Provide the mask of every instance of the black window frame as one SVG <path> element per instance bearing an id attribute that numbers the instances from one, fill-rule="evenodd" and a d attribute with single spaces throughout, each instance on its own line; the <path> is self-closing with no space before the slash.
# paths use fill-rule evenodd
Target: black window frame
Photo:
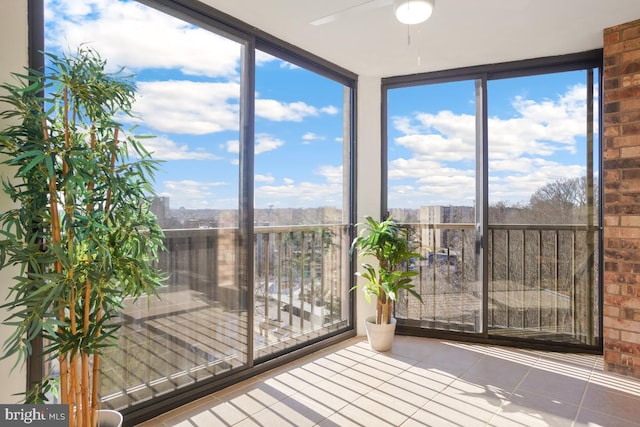
<path id="1" fill-rule="evenodd" d="M 482 147 L 477 151 L 476 166 L 477 170 L 476 180 L 480 180 L 476 193 L 476 223 L 484 234 L 488 228 L 488 130 L 487 87 L 489 81 L 510 78 L 549 74 L 581 70 L 598 70 L 597 92 L 591 95 L 597 96 L 598 102 L 594 107 L 598 109 L 598 176 L 603 177 L 603 113 L 603 49 L 593 50 L 563 55 L 476 66 L 399 76 L 386 77 L 381 80 L 381 183 L 380 216 L 386 215 L 389 209 L 387 200 L 388 190 L 388 92 L 393 89 L 432 84 L 453 82 L 467 80 L 476 82 L 476 144 Z M 459 332 L 422 328 L 398 319 L 397 334 L 485 343 L 564 352 L 582 352 L 603 354 L 603 268 L 599 268 L 596 279 L 598 284 L 598 339 L 596 345 L 566 344 L 555 342 L 543 342 L 524 338 L 508 337 L 498 337 L 489 333 L 488 324 L 488 254 L 484 249 L 483 235 L 476 232 L 476 254 L 480 259 L 483 298 L 482 333 Z M 602 178 L 598 182 L 598 223 L 595 227 L 598 231 L 598 265 L 603 266 L 603 203 Z"/>
<path id="2" fill-rule="evenodd" d="M 347 193 L 349 237 L 353 239 L 356 207 L 356 172 L 355 167 L 356 151 L 356 104 L 358 76 L 352 72 L 260 30 L 197 0 L 134 0 L 143 4 L 200 27 L 230 38 L 244 45 L 242 61 L 240 131 L 241 135 L 240 170 L 240 235 L 239 248 L 243 266 L 241 279 L 251 288 L 253 273 L 253 178 L 255 94 L 255 51 L 260 50 L 337 82 L 349 89 L 348 100 L 349 140 L 345 141 L 349 164 Z M 356 336 L 355 298 L 350 291 L 348 303 L 349 317 L 347 326 L 335 332 L 290 349 L 283 355 L 266 360 L 255 360 L 252 341 L 248 340 L 247 350 L 249 355 L 247 367 L 219 377 L 212 378 L 122 410 L 125 425 L 134 425 L 152 418 L 214 392 L 278 366 L 288 363 L 327 346 Z M 29 67 L 38 70 L 44 70 L 45 32 L 44 0 L 28 0 L 29 50 Z M 34 356 L 27 361 L 27 384 L 38 382 L 44 375 L 42 358 Z M 247 289 L 247 306 L 253 307 L 253 289 Z M 35 353 L 43 345 L 40 338 L 33 343 Z M 349 265 L 349 278 L 353 276 L 355 265 L 352 261 Z M 253 325 L 252 310 L 248 310 L 248 324 Z"/>

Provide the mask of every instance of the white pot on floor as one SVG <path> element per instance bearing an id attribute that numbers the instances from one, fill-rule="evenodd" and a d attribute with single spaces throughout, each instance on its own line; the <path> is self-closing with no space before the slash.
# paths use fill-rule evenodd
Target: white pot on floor
<path id="1" fill-rule="evenodd" d="M 123 423 L 123 417 L 121 413 L 117 411 L 113 410 L 109 410 L 103 409 L 105 410 L 97 410 L 97 416 L 99 421 L 98 426 L 101 427 L 121 427 Z"/>
<path id="2" fill-rule="evenodd" d="M 370 346 L 372 350 L 381 352 L 388 351 L 391 349 L 395 333 L 396 323 L 396 319 L 392 317 L 391 319 L 391 323 L 387 324 L 375 324 L 376 318 L 375 316 L 370 316 L 365 319 L 365 328 Z"/>

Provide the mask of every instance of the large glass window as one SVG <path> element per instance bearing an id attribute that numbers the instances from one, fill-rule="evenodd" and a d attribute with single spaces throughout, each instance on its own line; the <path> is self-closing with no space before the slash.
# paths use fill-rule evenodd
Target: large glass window
<path id="1" fill-rule="evenodd" d="M 255 173 L 254 179 L 255 261 L 255 301 L 254 326 L 259 335 L 255 348 L 255 357 L 264 357 L 345 327 L 348 320 L 348 225 L 348 181 L 345 177 L 349 156 L 348 115 L 351 93 L 344 85 L 292 63 L 258 51 L 259 64 L 256 70 Z"/>
<path id="2" fill-rule="evenodd" d="M 154 200 L 152 209 L 164 231 L 166 251 L 160 254 L 159 264 L 169 278 L 158 297 L 127 304 L 122 315 L 118 342 L 105 350 L 102 364 L 103 378 L 101 393 L 105 406 L 119 408 L 133 405 L 247 364 L 247 345 L 248 330 L 245 291 L 238 281 L 239 262 L 237 247 L 239 220 L 239 190 L 238 151 L 229 149 L 230 141 L 239 141 L 239 114 L 242 43 L 189 24 L 136 2 L 112 1 L 78 3 L 47 1 L 46 50 L 67 51 L 87 42 L 97 50 L 114 70 L 123 66 L 135 74 L 137 93 L 135 106 L 136 118 L 122 118 L 125 125 L 137 125 L 135 133 L 154 136 L 145 140 L 146 148 L 162 163 L 156 176 L 155 190 L 160 197 Z"/>
<path id="3" fill-rule="evenodd" d="M 216 387 L 218 378 L 226 378 L 267 359 L 350 329 L 349 282 L 349 189 L 352 80 L 326 68 L 319 75 L 308 58 L 286 61 L 254 48 L 256 41 L 246 27 L 220 30 L 204 16 L 193 17 L 192 22 L 205 23 L 206 29 L 132 0 L 91 0 L 83 2 L 52 0 L 46 3 L 46 50 L 59 53 L 71 52 L 84 43 L 96 49 L 113 70 L 123 67 L 135 74 L 137 93 L 134 118 L 122 118 L 124 125 L 136 125 L 135 133 L 154 136 L 143 141 L 155 159 L 162 161 L 156 176 L 153 209 L 165 233 L 165 250 L 156 261 L 169 277 L 159 298 L 128 303 L 121 318 L 118 342 L 106 350 L 100 367 L 103 371 L 102 396 L 105 407 L 123 409 L 186 392 L 199 392 L 204 385 Z"/>
<path id="4" fill-rule="evenodd" d="M 507 337 L 561 345 L 600 346 L 599 255 L 599 187 L 598 74 L 598 58 L 582 59 L 581 64 L 565 62 L 563 66 L 549 62 L 558 72 L 545 72 L 539 60 L 534 64 L 538 72 L 527 69 L 527 64 L 479 67 L 468 71 L 468 79 L 459 80 L 464 72 L 451 73 L 451 81 L 442 72 L 431 78 L 385 79 L 387 110 L 387 204 L 390 214 L 413 231 L 412 238 L 421 258 L 408 267 L 421 271 L 415 280 L 425 302 L 400 300 L 395 309 L 401 325 L 426 329 L 465 331 L 488 337 Z"/>
<path id="5" fill-rule="evenodd" d="M 476 282 L 475 233 L 476 149 L 475 126 L 475 81 L 461 81 L 394 89 L 388 93 L 388 210 L 394 219 L 410 228 L 410 236 L 420 256 L 410 267 L 419 270 L 419 291 L 424 301 L 421 305 L 415 298 L 404 298 L 396 306 L 396 315 L 403 318 L 419 320 L 421 326 L 479 333 L 482 293 Z"/>
<path id="6" fill-rule="evenodd" d="M 489 327 L 492 334 L 595 345 L 598 337 L 597 238 L 598 211 L 597 206 L 598 159 L 597 116 L 594 112 L 594 99 L 588 95 L 588 88 L 594 89 L 598 70 L 587 70 L 500 79 L 489 82 L 488 162 L 489 226 L 488 234 L 489 278 Z"/>

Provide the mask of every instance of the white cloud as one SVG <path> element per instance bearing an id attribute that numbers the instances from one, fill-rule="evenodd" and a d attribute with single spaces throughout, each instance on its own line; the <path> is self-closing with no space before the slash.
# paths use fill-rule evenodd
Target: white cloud
<path id="1" fill-rule="evenodd" d="M 322 165 L 315 169 L 314 173 L 325 178 L 326 182 L 333 184 L 341 184 L 344 182 L 343 171 L 343 167 L 341 166 Z"/>
<path id="2" fill-rule="evenodd" d="M 187 144 L 179 144 L 172 140 L 163 136 L 142 140 L 147 150 L 152 153 L 154 159 L 163 160 L 220 160 L 220 157 L 212 153 L 202 150 L 190 150 Z"/>
<path id="3" fill-rule="evenodd" d="M 254 177 L 254 181 L 257 183 L 271 183 L 275 181 L 275 178 L 271 175 L 256 174 Z"/>
<path id="4" fill-rule="evenodd" d="M 279 200 L 278 206 L 283 207 L 301 207 L 334 206 L 342 206 L 342 193 L 343 189 L 341 184 L 330 184 L 305 181 L 299 183 L 295 183 L 290 180 L 285 180 L 283 185 L 267 185 L 258 187 L 255 192 L 258 205 L 268 203 L 273 203 L 273 200 Z"/>
<path id="5" fill-rule="evenodd" d="M 398 145 L 403 146 L 413 152 L 417 158 L 440 161 L 457 161 L 475 159 L 475 140 L 471 139 L 464 140 L 457 138 L 446 138 L 440 135 L 434 134 L 430 135 L 409 135 L 397 138 L 396 141 Z"/>
<path id="6" fill-rule="evenodd" d="M 134 1 L 128 2 L 120 2 L 101 0 L 50 0 L 46 3 L 47 23 L 54 27 L 46 32 L 48 49 L 54 48 L 75 50 L 76 46 L 88 44 L 96 49 L 114 69 L 125 65 L 129 69 L 135 71 L 147 68 L 178 69 L 189 75 L 237 77 L 241 49 L 239 44 Z"/>
<path id="7" fill-rule="evenodd" d="M 311 132 L 306 132 L 302 137 L 302 139 L 306 141 L 317 140 L 324 140 L 325 138 L 325 137 L 317 135 Z"/>
<path id="8" fill-rule="evenodd" d="M 257 134 L 255 138 L 255 147 L 254 151 L 256 155 L 266 152 L 275 150 L 284 145 L 284 141 L 277 138 L 268 134 Z M 239 140 L 227 141 L 227 151 L 231 153 L 239 153 Z"/>
<path id="9" fill-rule="evenodd" d="M 517 115 L 508 118 L 490 117 L 488 122 L 489 144 L 490 202 L 504 201 L 527 201 L 531 194 L 540 186 L 558 179 L 585 175 L 584 167 L 560 161 L 564 153 L 571 155 L 576 153 L 578 140 L 586 134 L 586 90 L 584 85 L 575 85 L 554 100 L 533 101 L 522 97 L 513 98 L 512 105 Z M 475 197 L 475 117 L 467 114 L 458 114 L 444 110 L 434 114 L 422 113 L 392 119 L 393 127 L 401 134 L 389 148 L 390 153 L 389 174 L 389 199 L 401 205 L 411 198 L 422 204 L 442 204 L 459 203 L 463 200 L 473 201 Z M 394 156 L 395 147 L 401 147 L 409 151 L 409 156 Z"/>
<path id="10" fill-rule="evenodd" d="M 256 139 L 255 154 L 257 155 L 266 152 L 275 150 L 284 145 L 284 141 L 270 135 L 266 134 L 256 134 Z"/>
<path id="11" fill-rule="evenodd" d="M 314 141 L 318 141 L 327 139 L 323 136 L 317 135 L 316 134 L 311 132 L 307 132 L 302 136 L 303 144 L 309 144 Z"/>
<path id="12" fill-rule="evenodd" d="M 163 133 L 171 133 L 199 135 L 230 130 L 238 130 L 239 121 L 237 100 L 239 96 L 240 86 L 236 83 L 218 83 L 168 80 L 170 81 L 139 82 L 134 111 L 146 125 Z"/>
<path id="13" fill-rule="evenodd" d="M 412 125 L 413 121 L 411 117 L 402 117 L 398 116 L 392 118 L 393 128 L 406 135 L 416 134 L 422 131 L 416 126 Z"/>
<path id="14" fill-rule="evenodd" d="M 322 165 L 313 170 L 314 174 L 322 178 L 322 182 L 312 182 L 307 180 L 299 181 L 286 177 L 282 178 L 282 184 L 278 185 L 265 185 L 257 187 L 255 192 L 255 196 L 257 200 L 257 205 L 274 203 L 276 199 L 278 207 L 306 207 L 329 206 L 343 206 L 342 196 L 344 191 L 343 184 L 343 170 L 342 166 Z"/>
<path id="15" fill-rule="evenodd" d="M 228 152 L 238 154 L 239 152 L 239 141 L 237 140 L 232 140 L 227 142 L 226 147 Z"/>
<path id="16" fill-rule="evenodd" d="M 255 110 L 256 116 L 277 122 L 286 121 L 300 122 L 306 118 L 311 117 L 318 117 L 321 113 L 334 114 L 330 112 L 335 107 L 325 107 L 319 108 L 312 106 L 300 101 L 288 103 L 272 99 L 256 99 L 255 106 Z"/>
<path id="17" fill-rule="evenodd" d="M 431 174 L 433 171 L 442 167 L 438 161 L 432 160 L 427 160 L 416 158 L 411 158 L 407 159 L 403 158 L 398 158 L 390 161 L 388 174 L 390 179 L 395 179 L 412 178 L 419 179 L 424 176 Z"/>
<path id="18" fill-rule="evenodd" d="M 327 107 L 323 107 L 319 110 L 323 113 L 330 115 L 335 115 L 339 113 L 339 111 L 337 107 L 333 106 L 325 106 Z"/>
<path id="19" fill-rule="evenodd" d="M 175 208 L 184 207 L 190 209 L 199 209 L 217 207 L 232 207 L 237 206 L 237 200 L 229 199 L 221 199 L 217 197 L 215 189 L 228 186 L 229 184 L 225 182 L 212 182 L 189 180 L 182 180 L 178 181 L 168 180 L 163 182 L 158 194 L 162 196 L 170 198 L 171 208 Z"/>

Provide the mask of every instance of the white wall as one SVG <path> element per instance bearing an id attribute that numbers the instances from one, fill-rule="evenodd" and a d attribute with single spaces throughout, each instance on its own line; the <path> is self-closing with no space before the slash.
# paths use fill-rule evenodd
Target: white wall
<path id="1" fill-rule="evenodd" d="M 20 72 L 28 63 L 28 41 L 27 0 L 1 0 L 0 8 L 0 81 L 4 82 L 9 81 L 11 72 Z M 13 394 L 25 392 L 26 375 L 24 371 L 17 368 L 11 372 L 15 359 L 0 360 L 0 378 L 2 378 L 2 385 L 0 389 L 0 403 L 16 403 L 20 401 L 20 397 Z M 13 277 L 17 274 L 18 270 L 13 268 L 0 270 L 0 302 L 4 302 Z M 0 191 L 0 211 L 6 211 L 10 206 L 10 201 L 4 193 Z M 11 332 L 10 328 L 0 325 L 0 344 L 4 342 Z M 0 178 L 5 179 L 12 174 L 0 165 Z M 7 312 L 0 309 L 0 320 L 4 320 L 7 316 Z"/>
<path id="2" fill-rule="evenodd" d="M 379 220 L 381 208 L 380 204 L 381 194 L 381 127 L 380 123 L 381 111 L 381 79 L 377 77 L 360 76 L 358 82 L 357 117 L 358 121 L 357 134 L 357 222 L 362 222 L 367 214 Z M 375 300 L 370 304 L 365 300 L 362 291 L 358 289 L 356 302 L 357 306 L 356 313 L 357 331 L 358 335 L 365 335 L 364 318 L 375 314 Z M 360 258 L 357 265 L 362 264 Z"/>

